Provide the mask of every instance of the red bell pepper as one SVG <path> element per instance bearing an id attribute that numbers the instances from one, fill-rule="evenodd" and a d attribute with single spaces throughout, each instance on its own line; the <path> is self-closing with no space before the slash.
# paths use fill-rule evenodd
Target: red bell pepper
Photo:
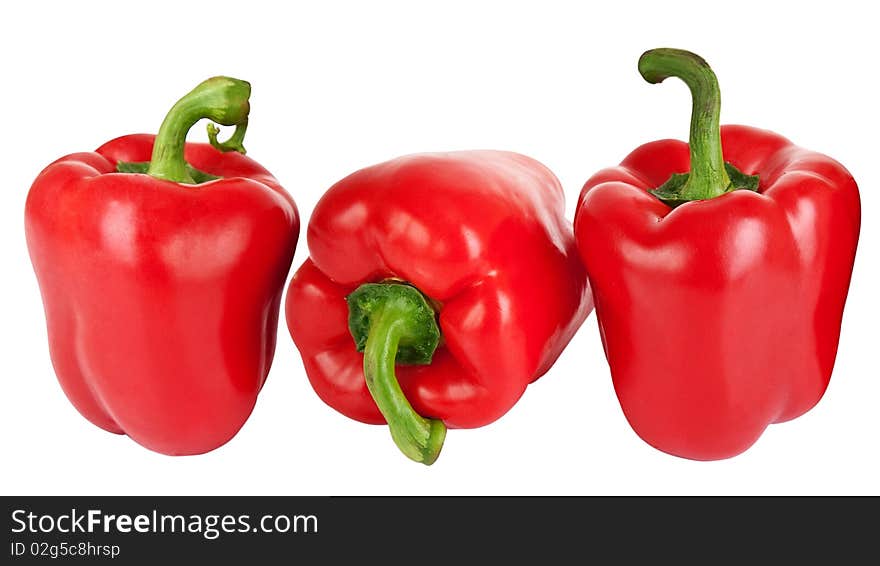
<path id="1" fill-rule="evenodd" d="M 307 231 L 310 256 L 292 278 L 286 301 L 286 314 L 291 335 L 302 355 L 309 380 L 320 398 L 343 414 L 366 423 L 388 423 L 397 446 L 413 460 L 430 465 L 438 455 L 448 427 L 469 428 L 485 425 L 505 414 L 521 396 L 528 384 L 547 372 L 593 306 L 584 270 L 577 255 L 571 225 L 564 218 L 564 194 L 555 176 L 540 163 L 521 155 L 490 150 L 406 156 L 358 171 L 335 184 L 317 203 Z"/>
<path id="2" fill-rule="evenodd" d="M 51 356 L 61 386 L 75 407 L 92 423 L 113 433 L 125 433 L 145 447 L 166 454 L 194 454 L 209 451 L 231 439 L 248 417 L 267 374 L 274 350 L 281 294 L 298 238 L 299 220 L 293 200 L 263 167 L 240 153 L 249 111 L 249 83 L 217 76 L 199 85 L 172 108 L 157 135 L 131 135 L 114 139 L 93 152 L 68 155 L 49 165 L 35 180 L 28 195 L 25 214 L 27 243 L 44 302 Z M 216 127 L 208 126 L 211 144 L 185 143 L 187 131 L 202 117 L 237 128 L 228 142 L 218 142 Z"/>
<path id="3" fill-rule="evenodd" d="M 827 156 L 802 149 L 775 133 L 742 126 L 719 126 L 720 98 L 716 77 L 703 59 L 684 50 L 660 49 L 645 52 L 638 67 L 645 80 L 655 84 L 671 76 L 682 78 L 692 92 L 693 106 L 689 145 L 675 140 L 654 141 L 636 149 L 618 166 L 598 172 L 583 186 L 574 227 L 594 293 L 600 331 L 616 392 L 627 420 L 641 438 L 662 451 L 691 459 L 710 460 L 735 456 L 753 444 L 769 424 L 793 419 L 813 407 L 825 392 L 832 371 L 859 232 L 860 204 L 856 182 L 843 166 Z"/>

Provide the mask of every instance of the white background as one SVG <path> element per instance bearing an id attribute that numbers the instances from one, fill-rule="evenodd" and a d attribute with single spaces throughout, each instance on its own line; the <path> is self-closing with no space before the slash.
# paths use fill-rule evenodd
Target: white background
<path id="1" fill-rule="evenodd" d="M 1 492 L 15 494 L 879 494 L 880 470 L 880 383 L 877 358 L 880 275 L 878 211 L 878 148 L 877 30 L 868 2 L 668 2 L 369 2 L 261 3 L 239 2 L 16 2 L 7 4 L 0 20 L 2 231 L 2 376 L 0 380 Z M 686 88 L 674 79 L 653 87 L 640 78 L 635 63 L 643 50 L 663 46 L 686 48 L 705 56 L 717 73 L 723 92 L 722 122 L 762 126 L 844 162 L 859 183 L 863 202 L 863 226 L 835 371 L 825 397 L 810 413 L 792 422 L 771 427 L 748 452 L 727 461 L 699 463 L 668 456 L 644 444 L 628 427 L 614 394 L 592 314 L 550 373 L 529 388 L 522 400 L 502 419 L 478 430 L 451 430 L 440 458 L 432 468 L 413 463 L 398 453 L 385 428 L 352 422 L 323 404 L 312 391 L 282 319 L 274 365 L 251 418 L 232 442 L 205 456 L 171 458 L 152 453 L 123 437 L 103 432 L 83 419 L 64 397 L 50 366 L 41 301 L 24 242 L 23 209 L 29 184 L 46 164 L 67 153 L 90 150 L 119 134 L 155 131 L 171 103 L 204 78 L 221 73 L 249 80 L 253 87 L 248 153 L 270 169 L 295 198 L 305 222 L 324 189 L 356 169 L 406 153 L 471 148 L 508 149 L 531 155 L 552 168 L 567 191 L 569 219 L 582 183 L 597 169 L 616 163 L 638 144 L 657 138 L 687 136 L 690 103 Z M 308 255 L 303 237 L 293 260 L 295 269 Z M 192 130 L 191 140 L 205 140 L 202 126 Z"/>

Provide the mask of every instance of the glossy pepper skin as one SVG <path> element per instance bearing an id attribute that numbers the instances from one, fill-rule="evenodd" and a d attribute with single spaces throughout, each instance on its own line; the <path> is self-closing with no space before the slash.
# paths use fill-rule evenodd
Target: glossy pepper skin
<path id="1" fill-rule="evenodd" d="M 555 176 L 539 162 L 518 154 L 496 151 L 464 151 L 406 156 L 361 170 L 336 183 L 321 199 L 312 214 L 307 233 L 310 255 L 292 279 L 286 301 L 287 325 L 302 356 L 310 382 L 321 399 L 345 415 L 368 424 L 386 422 L 365 381 L 364 356 L 355 348 L 346 298 L 366 283 L 406 283 L 419 290 L 435 311 L 442 337 L 430 363 L 395 366 L 404 397 L 418 414 L 455 429 L 485 426 L 509 411 L 533 380 L 547 372 L 593 306 L 583 267 L 578 258 L 570 223 L 564 219 L 564 194 Z"/>
<path id="2" fill-rule="evenodd" d="M 281 294 L 297 240 L 299 220 L 294 202 L 266 169 L 238 152 L 225 153 L 206 143 L 184 143 L 186 131 L 201 116 L 241 128 L 234 135 L 239 145 L 247 114 L 248 83 L 220 77 L 205 82 L 192 92 L 215 99 L 214 104 L 245 104 L 237 117 L 191 110 L 182 120 L 173 110 L 159 134 L 167 143 L 145 134 L 122 136 L 91 152 L 71 154 L 52 163 L 37 177 L 29 192 L 25 214 L 27 243 L 44 302 L 51 357 L 58 379 L 71 402 L 89 421 L 110 432 L 125 434 L 151 450 L 170 455 L 199 454 L 213 449 L 227 442 L 247 420 L 269 369 L 274 350 Z M 221 177 L 197 184 L 158 179 L 153 173 L 169 175 L 184 165 L 183 153 L 198 178 Z M 149 174 L 119 173 L 116 169 L 140 170 L 151 163 L 158 168 Z M 160 142 L 173 164 L 153 151 Z"/>
<path id="3" fill-rule="evenodd" d="M 673 175 L 693 171 L 694 147 L 677 140 L 654 141 L 637 148 L 618 166 L 600 171 L 585 183 L 578 204 L 574 228 L 595 296 L 597 318 L 616 393 L 628 421 L 640 437 L 659 450 L 697 460 L 723 459 L 741 453 L 754 443 L 769 424 L 791 420 L 813 407 L 825 392 L 832 371 L 859 232 L 860 206 L 856 182 L 843 166 L 829 157 L 796 146 L 780 135 L 746 126 L 724 126 L 719 129 L 723 158 L 746 175 L 758 175 L 758 190 L 736 190 L 670 207 L 650 193 Z M 640 63 L 640 69 L 652 83 L 666 78 L 651 75 Z M 703 101 L 695 92 L 694 117 Z"/>

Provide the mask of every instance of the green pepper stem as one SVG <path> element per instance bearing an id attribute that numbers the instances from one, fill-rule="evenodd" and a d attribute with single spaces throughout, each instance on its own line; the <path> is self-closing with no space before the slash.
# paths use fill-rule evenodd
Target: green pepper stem
<path id="1" fill-rule="evenodd" d="M 699 200 L 712 198 L 726 192 L 732 184 L 724 165 L 720 132 L 720 91 L 716 76 L 704 59 L 689 51 L 667 48 L 648 50 L 639 59 L 638 68 L 645 80 L 653 84 L 658 83 L 669 77 L 679 77 L 688 87 L 692 96 L 692 108 L 689 143 L 690 147 L 690 175 L 680 191 L 680 200 Z"/>
<path id="2" fill-rule="evenodd" d="M 364 373 L 367 386 L 380 411 L 387 421 L 393 440 L 402 452 L 412 460 L 428 465 L 432 464 L 438 457 L 446 435 L 446 428 L 441 420 L 425 418 L 416 413 L 402 391 L 395 374 L 395 364 L 401 339 L 407 334 L 412 314 L 410 306 L 404 302 L 391 300 L 380 307 L 372 314 L 364 354 Z"/>
<path id="3" fill-rule="evenodd" d="M 150 163 L 147 173 L 156 178 L 183 183 L 196 183 L 188 169 L 184 156 L 184 150 L 187 133 L 196 122 L 205 117 L 222 125 L 230 126 L 235 125 L 237 129 L 226 143 L 217 141 L 217 128 L 209 124 L 209 135 L 212 145 L 223 151 L 235 150 L 244 153 L 242 141 L 247 124 L 249 109 L 250 84 L 245 81 L 227 77 L 219 76 L 204 81 L 177 102 L 166 115 L 155 140 Z"/>

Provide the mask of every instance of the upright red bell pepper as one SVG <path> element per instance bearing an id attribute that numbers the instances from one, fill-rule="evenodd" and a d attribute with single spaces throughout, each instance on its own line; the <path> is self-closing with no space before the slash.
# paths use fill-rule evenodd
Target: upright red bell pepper
<path id="1" fill-rule="evenodd" d="M 671 76 L 682 78 L 692 92 L 693 104 L 689 145 L 675 140 L 654 141 L 636 149 L 618 166 L 598 172 L 583 186 L 574 227 L 594 293 L 600 331 L 618 399 L 631 426 L 648 443 L 671 454 L 701 460 L 727 458 L 748 449 L 770 423 L 787 421 L 809 410 L 823 396 L 832 371 L 859 232 L 860 206 L 856 182 L 842 165 L 826 156 L 797 147 L 778 134 L 742 126 L 719 126 L 720 98 L 716 76 L 701 58 L 684 50 L 660 49 L 645 52 L 638 67 L 645 80 L 655 84 Z"/>
<path id="2" fill-rule="evenodd" d="M 448 427 L 465 428 L 484 426 L 508 412 L 529 384 L 547 371 L 593 307 L 584 270 L 577 255 L 571 225 L 564 218 L 563 192 L 555 176 L 540 163 L 521 155 L 494 150 L 406 156 L 358 171 L 335 184 L 317 203 L 307 231 L 310 257 L 292 278 L 286 301 L 287 322 L 314 390 L 325 402 L 351 418 L 368 423 L 388 423 L 397 446 L 411 459 L 430 465 L 438 455 Z"/>
<path id="3" fill-rule="evenodd" d="M 194 454 L 209 451 L 230 439 L 248 418 L 270 366 L 275 343 L 281 293 L 298 238 L 299 220 L 293 200 L 264 168 L 244 155 L 242 143 L 249 111 L 249 83 L 217 76 L 199 85 L 172 108 L 157 135 L 129 135 L 111 141 L 93 152 L 68 155 L 49 165 L 36 179 L 28 195 L 25 214 L 27 244 L 43 297 L 52 359 L 60 383 L 72 403 L 89 421 L 113 433 L 124 433 L 146 447 L 165 454 Z M 185 143 L 187 131 L 202 117 L 237 129 L 227 142 L 217 142 L 217 128 L 209 126 L 211 144 Z"/>

